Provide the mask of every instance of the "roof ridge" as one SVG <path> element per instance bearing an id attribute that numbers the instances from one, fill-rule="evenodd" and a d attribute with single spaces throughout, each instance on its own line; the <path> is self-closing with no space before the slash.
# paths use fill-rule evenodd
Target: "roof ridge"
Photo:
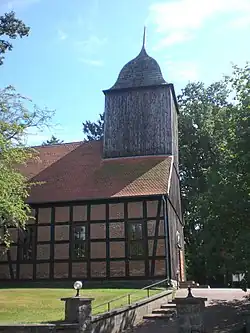
<path id="1" fill-rule="evenodd" d="M 105 162 L 117 160 L 133 159 L 137 159 L 144 158 L 146 159 L 151 158 L 168 158 L 173 156 L 174 155 L 169 155 L 161 154 L 159 155 L 139 155 L 119 157 L 105 158 L 102 159 L 102 162 Z"/>
<path id="2" fill-rule="evenodd" d="M 43 145 L 30 146 L 30 148 L 50 148 L 60 146 L 64 146 L 68 145 L 79 144 L 79 145 L 85 143 L 85 144 L 89 144 L 95 142 L 100 142 L 101 140 L 86 141 L 82 140 L 83 141 L 77 141 L 67 142 L 59 143 L 55 144 Z"/>

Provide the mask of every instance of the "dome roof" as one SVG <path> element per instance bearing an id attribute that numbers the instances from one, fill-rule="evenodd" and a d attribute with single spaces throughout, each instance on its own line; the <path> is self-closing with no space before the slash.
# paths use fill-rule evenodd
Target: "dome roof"
<path id="1" fill-rule="evenodd" d="M 132 60 L 127 63 L 122 69 L 115 84 L 109 90 L 114 90 L 118 89 L 129 88 L 142 87 L 156 85 L 162 85 L 167 84 L 162 75 L 160 67 L 156 60 L 149 56 L 146 51 L 143 44 L 142 49 L 138 56 Z"/>

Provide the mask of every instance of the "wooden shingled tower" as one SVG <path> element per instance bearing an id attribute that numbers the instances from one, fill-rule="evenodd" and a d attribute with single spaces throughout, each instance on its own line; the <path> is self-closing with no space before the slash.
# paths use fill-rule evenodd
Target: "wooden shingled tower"
<path id="1" fill-rule="evenodd" d="M 103 157 L 107 158 L 137 156 L 160 155 L 173 155 L 178 169 L 178 132 L 177 121 L 178 109 L 175 95 L 173 85 L 167 83 L 164 79 L 159 65 L 156 60 L 149 56 L 145 48 L 145 30 L 144 28 L 143 44 L 139 55 L 124 66 L 120 72 L 117 80 L 113 86 L 109 89 L 104 91 L 105 97 L 105 125 L 104 134 Z"/>

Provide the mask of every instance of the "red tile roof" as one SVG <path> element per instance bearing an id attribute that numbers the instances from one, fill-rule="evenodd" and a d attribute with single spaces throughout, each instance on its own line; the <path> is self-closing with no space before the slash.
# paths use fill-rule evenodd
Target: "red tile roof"
<path id="1" fill-rule="evenodd" d="M 28 201 L 32 203 L 50 202 L 97 199 L 116 197 L 125 197 L 154 195 L 167 193 L 169 179 L 172 160 L 172 156 L 154 156 L 119 158 L 102 160 L 102 141 L 94 141 L 92 142 L 81 142 L 57 145 L 35 147 L 39 155 L 39 159 L 35 159 L 28 162 L 26 166 L 22 167 L 22 171 L 28 178 L 32 182 L 43 182 L 39 185 L 33 186 Z"/>

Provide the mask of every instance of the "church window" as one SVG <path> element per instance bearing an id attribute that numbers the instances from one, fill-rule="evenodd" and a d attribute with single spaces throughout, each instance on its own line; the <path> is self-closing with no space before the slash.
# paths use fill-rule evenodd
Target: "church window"
<path id="1" fill-rule="evenodd" d="M 129 244 L 129 256 L 130 258 L 143 257 L 145 252 L 144 249 L 143 230 L 143 224 L 140 222 L 129 222 L 128 234 Z"/>
<path id="2" fill-rule="evenodd" d="M 21 229 L 20 231 L 19 238 L 20 250 L 21 256 L 21 260 L 32 260 L 33 258 L 34 252 L 33 244 L 34 246 L 34 228 L 31 226 L 27 226 L 26 229 Z"/>
<path id="3" fill-rule="evenodd" d="M 82 226 L 77 226 L 73 228 L 73 255 L 74 259 L 77 259 L 86 258 L 87 251 L 86 232 L 86 226 L 84 225 L 80 225 Z"/>

